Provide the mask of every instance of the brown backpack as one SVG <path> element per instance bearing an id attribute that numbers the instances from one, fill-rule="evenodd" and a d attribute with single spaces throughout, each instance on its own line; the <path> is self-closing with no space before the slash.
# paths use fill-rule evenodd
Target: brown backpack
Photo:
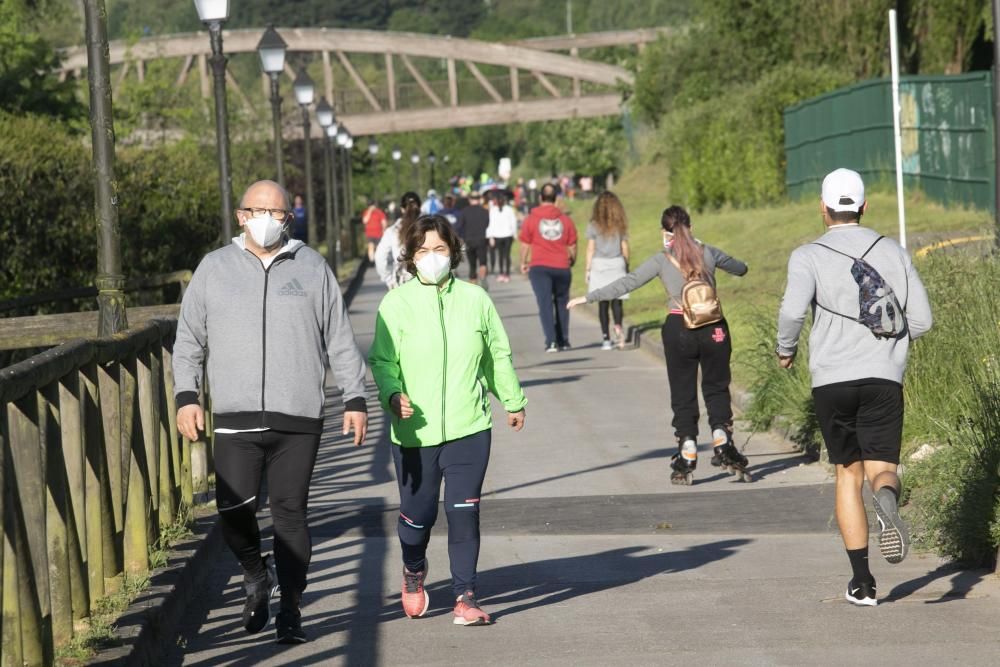
<path id="1" fill-rule="evenodd" d="M 721 321 L 723 317 L 722 308 L 715 289 L 711 284 L 700 277 L 687 278 L 676 258 L 669 252 L 665 254 L 680 274 L 687 279 L 681 291 L 681 307 L 686 328 L 695 329 Z"/>

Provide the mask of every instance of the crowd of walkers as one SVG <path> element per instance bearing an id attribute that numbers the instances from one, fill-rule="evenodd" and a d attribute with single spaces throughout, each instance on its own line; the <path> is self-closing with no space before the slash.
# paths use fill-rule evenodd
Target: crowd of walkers
<path id="1" fill-rule="evenodd" d="M 390 415 L 390 447 L 399 493 L 398 537 L 402 556 L 401 606 L 408 617 L 422 617 L 429 608 L 427 551 L 443 486 L 455 625 L 486 625 L 492 620 L 477 598 L 481 492 L 490 457 L 493 426 L 490 393 L 500 401 L 510 429 L 524 428 L 526 404 L 503 322 L 486 288 L 489 274 L 510 281 L 513 238 L 520 240 L 520 267 L 535 293 L 545 353 L 570 349 L 569 310 L 587 303 L 598 303 L 603 349 L 623 346 L 623 298 L 658 277 L 668 300 L 662 331 L 676 447 L 670 465 L 673 483 L 692 484 L 698 456 L 698 374 L 714 447 L 712 461 L 750 482 L 749 461 L 734 444 L 730 390 L 732 339 L 716 288 L 717 269 L 739 277 L 749 272 L 747 264 L 694 237 L 691 216 L 680 206 L 668 206 L 654 223 L 662 235 L 663 246 L 630 272 L 629 226 L 623 204 L 611 191 L 598 195 L 586 233 L 587 295 L 568 299 L 578 243 L 575 223 L 558 204 L 558 188 L 550 182 L 539 188 L 537 204 L 522 217 L 504 195 L 470 191 L 460 207 L 451 192 L 441 201 L 409 192 L 400 197 L 398 218 L 390 222 L 373 202 L 363 214 L 369 257 L 388 290 L 378 309 L 374 338 L 366 360 L 358 347 L 336 278 L 322 256 L 289 234 L 295 210 L 282 186 L 263 180 L 247 188 L 236 214 L 242 233 L 201 261 L 183 298 L 173 356 L 179 431 L 193 441 L 209 423 L 214 430 L 218 513 L 224 539 L 242 567 L 246 598 L 241 621 L 249 634 L 267 626 L 272 595 L 281 590 L 275 629 L 278 643 L 304 643 L 300 606 L 312 550 L 306 519 L 308 492 L 323 426 L 325 368 L 329 365 L 344 394 L 343 433 L 362 445 L 368 428 L 365 376 L 370 366 L 381 407 Z M 903 421 L 902 383 L 910 342 L 931 329 L 928 297 L 905 249 L 860 224 L 868 204 L 859 174 L 840 168 L 823 181 L 820 210 L 826 234 L 792 253 L 778 320 L 777 364 L 792 367 L 807 312 L 812 312 L 809 359 L 817 418 L 836 473 L 836 514 L 852 573 L 844 597 L 858 606 L 877 604 L 875 581 L 868 564 L 868 531 L 862 487 L 868 480 L 880 529 L 880 551 L 891 564 L 904 559 L 910 538 L 898 511 L 900 485 L 897 474 Z M 274 555 L 263 556 L 256 515 L 261 481 L 266 474 L 274 534 Z M 206 375 L 210 378 L 213 414 L 209 422 L 201 406 Z M 468 281 L 456 275 L 463 257 L 469 263 Z"/>

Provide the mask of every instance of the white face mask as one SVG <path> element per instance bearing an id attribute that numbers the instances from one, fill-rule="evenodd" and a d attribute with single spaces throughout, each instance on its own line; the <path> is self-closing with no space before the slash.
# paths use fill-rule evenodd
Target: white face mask
<path id="1" fill-rule="evenodd" d="M 255 243 L 263 248 L 268 248 L 276 243 L 280 240 L 284 227 L 282 223 L 276 220 L 268 213 L 263 215 L 251 218 L 245 222 L 245 227 L 250 233 Z"/>
<path id="2" fill-rule="evenodd" d="M 415 264 L 419 277 L 425 282 L 431 284 L 439 284 L 451 273 L 451 257 L 433 252 L 429 252 L 420 259 Z"/>
<path id="3" fill-rule="evenodd" d="M 663 236 L 663 244 L 664 248 L 670 248 L 673 238 L 673 233 L 664 231 Z"/>

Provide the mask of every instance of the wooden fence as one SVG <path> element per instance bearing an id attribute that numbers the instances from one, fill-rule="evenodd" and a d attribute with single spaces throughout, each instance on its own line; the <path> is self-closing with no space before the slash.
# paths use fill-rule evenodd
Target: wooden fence
<path id="1" fill-rule="evenodd" d="M 0 371 L 0 515 L 3 527 L 3 544 L 0 553 L 2 616 L 0 620 L 3 665 L 52 664 L 55 648 L 73 637 L 75 622 L 89 615 L 101 597 L 115 590 L 126 573 L 140 575 L 149 570 L 149 548 L 157 542 L 161 527 L 173 523 L 181 509 L 207 490 L 212 458 L 208 443 L 187 441 L 177 433 L 171 354 L 177 324 L 175 319 L 155 319 L 114 337 L 66 343 Z"/>

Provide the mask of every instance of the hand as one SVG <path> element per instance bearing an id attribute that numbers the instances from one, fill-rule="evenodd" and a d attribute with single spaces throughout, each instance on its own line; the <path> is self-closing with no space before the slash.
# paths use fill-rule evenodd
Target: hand
<path id="1" fill-rule="evenodd" d="M 778 361 L 780 366 L 785 369 L 791 369 L 793 365 L 794 361 L 794 356 L 786 356 L 778 355 Z"/>
<path id="2" fill-rule="evenodd" d="M 402 393 L 395 393 L 390 400 L 390 406 L 394 414 L 401 419 L 409 419 L 414 413 L 410 400 L 406 394 Z"/>
<path id="3" fill-rule="evenodd" d="M 354 411 L 345 411 L 343 423 L 343 435 L 348 435 L 352 430 L 354 433 L 354 443 L 357 447 L 363 444 L 367 434 L 368 416 L 366 412 Z"/>
<path id="4" fill-rule="evenodd" d="M 529 271 L 529 265 L 526 263 L 522 263 L 520 269 L 521 273 L 526 275 Z"/>
<path id="5" fill-rule="evenodd" d="M 508 424 L 515 432 L 519 432 L 523 428 L 525 421 L 525 411 L 522 409 L 521 411 L 514 413 L 508 413 Z"/>
<path id="6" fill-rule="evenodd" d="M 489 241 L 490 248 L 495 247 L 495 240 L 494 238 L 490 238 Z"/>
<path id="7" fill-rule="evenodd" d="M 199 441 L 199 432 L 204 432 L 205 424 L 205 418 L 204 411 L 200 405 L 196 404 L 189 404 L 178 409 L 176 420 L 178 429 L 182 435 L 190 441 Z"/>
<path id="8" fill-rule="evenodd" d="M 585 304 L 587 301 L 585 296 L 581 297 L 577 297 L 571 300 L 567 304 L 567 309 L 571 309 L 577 306 Z"/>

